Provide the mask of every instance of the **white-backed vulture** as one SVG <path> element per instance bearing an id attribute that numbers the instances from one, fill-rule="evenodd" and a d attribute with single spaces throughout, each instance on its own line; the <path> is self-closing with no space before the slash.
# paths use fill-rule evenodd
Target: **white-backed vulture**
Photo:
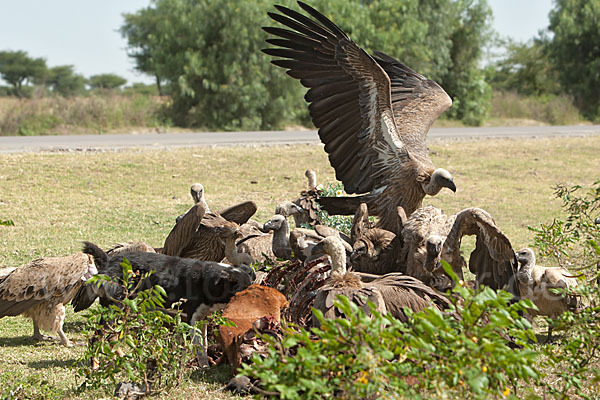
<path id="1" fill-rule="evenodd" d="M 550 292 L 550 289 L 571 289 L 578 286 L 578 280 L 567 269 L 560 267 L 547 267 L 536 264 L 536 258 L 534 252 L 529 248 L 525 248 L 516 252 L 516 257 L 520 267 L 516 276 L 519 284 L 521 297 L 529 299 L 537 306 L 538 310 L 527 310 L 531 316 L 542 315 L 554 318 L 558 316 L 565 311 L 578 309 L 582 306 L 581 297 L 576 295 L 561 295 Z M 551 333 L 549 328 L 549 338 Z"/>
<path id="2" fill-rule="evenodd" d="M 443 270 L 440 260 L 442 259 L 449 263 L 458 277 L 463 280 L 463 267 L 466 263 L 462 256 L 460 249 L 462 237 L 468 235 L 476 235 L 476 246 L 469 258 L 469 269 L 476 277 L 477 284 L 484 284 L 496 290 L 503 289 L 517 296 L 519 292 L 515 277 L 517 267 L 513 248 L 509 240 L 496 225 L 490 214 L 480 208 L 467 208 L 454 215 L 445 215 L 438 207 L 426 206 L 417 210 L 407 219 L 402 232 L 404 242 L 403 256 L 406 261 L 406 273 L 423 281 L 427 284 L 442 290 L 450 288 L 453 283 Z"/>
<path id="3" fill-rule="evenodd" d="M 311 258 L 312 254 L 312 248 L 327 236 L 335 236 L 342 239 L 342 243 L 349 255 L 352 251 L 352 247 L 350 244 L 350 238 L 333 228 L 323 225 L 318 224 L 314 225 L 314 229 L 302 228 L 296 228 L 290 231 L 289 238 L 290 246 L 295 258 L 305 261 Z"/>
<path id="4" fill-rule="evenodd" d="M 302 211 L 298 214 L 294 215 L 294 219 L 296 227 L 301 227 L 306 224 L 312 226 L 320 223 L 318 216 L 318 212 L 320 209 L 317 200 L 320 196 L 320 191 L 317 187 L 317 181 L 316 172 L 312 170 L 306 170 L 305 175 L 308 180 L 308 188 L 300 193 L 300 196 L 292 202 L 300 207 Z"/>
<path id="5" fill-rule="evenodd" d="M 346 272 L 353 277 L 347 279 L 357 285 L 356 278 L 362 283 L 363 287 L 368 287 L 380 294 L 385 304 L 386 312 L 405 323 L 409 320 L 404 311 L 405 306 L 414 312 L 418 312 L 430 306 L 434 306 L 440 309 L 446 309 L 452 304 L 445 296 L 439 293 L 416 278 L 399 273 L 390 273 L 381 276 L 350 272 Z M 341 239 L 335 236 L 331 236 L 326 238 L 312 250 L 317 254 L 324 252 L 331 258 L 332 270 L 346 264 L 346 256 Z M 323 305 L 328 310 L 334 298 L 325 294 L 320 297 L 327 299 Z M 315 299 L 315 307 L 317 307 L 319 295 Z"/>
<path id="6" fill-rule="evenodd" d="M 65 305 L 73 298 L 85 281 L 97 272 L 93 258 L 87 254 L 79 253 L 71 256 L 61 257 L 50 257 L 38 259 L 15 269 L 7 275 L 0 279 L 0 317 L 22 315 L 32 319 L 34 328 L 33 340 L 43 340 L 49 338 L 40 333 L 41 330 L 57 333 L 62 344 L 69 347 L 73 345 L 65 335 L 63 329 L 65 314 Z"/>
<path id="7" fill-rule="evenodd" d="M 368 217 L 368 207 L 366 203 L 362 203 L 357 210 L 354 218 L 352 230 L 353 249 L 350 260 L 355 271 L 379 275 L 394 272 L 400 272 L 405 273 L 406 267 L 405 263 L 402 257 L 403 242 L 401 233 L 396 234 L 390 231 L 380 228 L 372 227 Z M 406 217 L 401 207 L 398 208 L 399 227 L 406 221 Z"/>
<path id="8" fill-rule="evenodd" d="M 161 253 L 168 255 L 207 261 L 222 261 L 225 256 L 225 243 L 227 238 L 240 233 L 240 225 L 245 223 L 257 210 L 255 202 L 247 201 L 223 210 L 219 213 L 204 213 L 203 201 L 196 203 L 176 224 L 168 236 Z"/>
<path id="9" fill-rule="evenodd" d="M 288 216 L 297 214 L 300 210 L 298 206 L 289 201 L 284 201 L 276 206 L 275 215 L 263 225 L 261 231 L 243 238 L 237 242 L 238 251 L 250 254 L 255 261 L 262 262 L 268 260 L 274 260 L 277 258 L 289 258 L 289 251 L 284 249 L 289 247 L 289 239 L 286 238 L 289 234 L 289 226 L 287 223 Z M 285 226 L 280 222 L 285 220 Z"/>
<path id="10" fill-rule="evenodd" d="M 379 217 L 379 227 L 393 231 L 398 206 L 402 206 L 408 216 L 419 207 L 425 195 L 436 195 L 443 187 L 457 191 L 452 176 L 447 170 L 433 166 L 426 144 L 426 135 L 433 122 L 452 104 L 451 99 L 438 84 L 417 73 L 399 61 L 383 53 L 376 52 L 374 57 L 369 55 L 348 37 L 339 27 L 313 8 L 299 1 L 299 6 L 311 16 L 309 17 L 283 6 L 274 6 L 282 14 L 268 13 L 271 18 L 290 29 L 263 27 L 266 32 L 277 37 L 266 41 L 277 48 L 263 49 L 266 54 L 284 59 L 274 59 L 272 63 L 287 70 L 287 74 L 297 79 L 309 89 L 305 96 L 312 118 L 338 180 L 342 181 L 348 194 L 365 194 L 357 197 L 320 198 L 318 203 L 330 213 L 353 215 L 361 202 L 368 203 L 370 213 Z"/>
<path id="11" fill-rule="evenodd" d="M 346 269 L 346 251 L 341 239 L 339 237 L 331 236 L 322 240 L 312 249 L 314 255 L 328 254 L 331 259 L 331 273 L 323 286 L 318 289 L 316 295 L 313 306 L 316 309 L 320 310 L 323 314 L 324 318 L 333 319 L 344 317 L 344 314 L 334 306 L 334 301 L 337 301 L 337 296 L 342 295 L 346 297 L 366 313 L 370 315 L 370 308 L 367 301 L 373 302 L 376 306 L 376 310 L 381 313 L 387 313 L 386 305 L 382 295 L 377 288 L 372 285 L 362 283 L 360 277 Z M 313 325 L 318 326 L 321 324 L 317 318 L 313 317 Z"/>

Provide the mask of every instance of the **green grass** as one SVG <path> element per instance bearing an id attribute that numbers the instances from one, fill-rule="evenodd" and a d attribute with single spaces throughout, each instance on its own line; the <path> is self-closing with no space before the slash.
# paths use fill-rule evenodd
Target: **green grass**
<path id="1" fill-rule="evenodd" d="M 175 217 L 190 207 L 192 200 L 188 193 L 190 184 L 197 181 L 204 184 L 208 203 L 217 210 L 244 200 L 254 200 L 259 206 L 256 220 L 264 221 L 272 214 L 277 202 L 295 198 L 305 186 L 304 169 L 316 169 L 320 183 L 334 182 L 334 173 L 321 146 L 313 145 L 295 146 L 210 148 L 57 154 L 53 153 L 0 155 L 0 221 L 13 220 L 14 226 L 0 225 L 0 268 L 20 265 L 38 257 L 67 255 L 78 251 L 84 239 L 106 248 L 119 241 L 143 240 L 158 248 L 174 224 Z M 570 139 L 506 140 L 431 143 L 432 158 L 437 166 L 444 167 L 453 173 L 458 189 L 456 195 L 446 190 L 425 202 L 442 208 L 447 213 L 455 213 L 467 207 L 479 207 L 488 210 L 516 248 L 531 245 L 533 234 L 526 228 L 550 221 L 561 214 L 560 202 L 554 198 L 552 187 L 558 183 L 589 185 L 598 179 L 598 155 L 600 151 L 600 137 Z M 70 365 L 83 353 L 83 348 L 66 349 L 56 344 L 35 344 L 29 338 L 32 332 L 31 322 L 21 317 L 0 319 L 0 383 L 3 387 L 39 374 L 46 380 L 50 398 L 100 398 L 111 394 L 100 392 L 77 394 L 72 390 L 78 382 Z M 205 398 L 227 378 L 227 368 L 205 373 L 195 372 L 182 386 L 163 398 Z M 69 305 L 65 330 L 68 336 L 82 342 L 83 317 L 73 314 Z"/>

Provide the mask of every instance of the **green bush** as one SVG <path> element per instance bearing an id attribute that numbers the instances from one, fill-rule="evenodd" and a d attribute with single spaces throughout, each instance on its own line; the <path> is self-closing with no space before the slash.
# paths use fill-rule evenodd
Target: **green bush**
<path id="1" fill-rule="evenodd" d="M 186 366 L 194 354 L 191 338 L 192 328 L 181 320 L 180 311 L 173 316 L 156 309 L 164 306 L 165 291 L 158 285 L 138 292 L 139 287 L 149 274 L 140 276 L 139 273 L 133 273 L 130 263 L 124 257 L 122 279 L 114 280 L 102 275 L 97 275 L 90 281 L 96 284 L 120 285 L 126 293 L 123 300 L 116 300 L 116 305 L 92 309 L 87 317 L 87 325 L 85 333 L 88 339 L 88 348 L 79 361 L 78 375 L 84 378 L 81 388 L 97 388 L 109 383 L 132 382 L 145 389 L 148 394 L 159 392 L 178 385 L 186 372 Z M 129 295 L 135 292 L 135 297 Z"/>
<path id="2" fill-rule="evenodd" d="M 411 316 L 407 325 L 390 316 L 376 313 L 372 304 L 372 319 L 344 297 L 338 297 L 337 307 L 346 315 L 346 319 L 324 319 L 319 311 L 314 311 L 321 322 L 321 329 L 287 328 L 281 342 L 265 337 L 271 344 L 266 357 L 254 356 L 252 365 L 243 365 L 241 373 L 259 381 L 266 390 L 279 391 L 283 399 L 352 398 L 387 398 L 444 396 L 452 398 L 478 398 L 514 394 L 519 383 L 539 379 L 535 364 L 538 355 L 530 344 L 535 338 L 530 323 L 518 314 L 532 305 L 529 301 L 511 302 L 512 296 L 505 292 L 496 292 L 488 288 L 475 291 L 457 284 L 452 294 L 454 308 L 446 312 L 431 308 Z"/>
<path id="3" fill-rule="evenodd" d="M 546 356 L 545 369 L 548 370 L 546 382 L 547 390 L 557 398 L 567 398 L 574 395 L 584 398 L 591 398 L 598 393 L 600 378 L 600 370 L 598 349 L 600 349 L 600 294 L 598 286 L 600 279 L 600 226 L 594 222 L 600 213 L 600 180 L 590 187 L 558 185 L 555 189 L 555 195 L 562 200 L 567 216 L 563 219 L 554 219 L 551 224 L 542 224 L 537 228 L 531 228 L 536 234 L 534 240 L 540 256 L 549 257 L 560 266 L 567 267 L 574 274 L 586 273 L 587 279 L 576 289 L 569 292 L 580 295 L 585 306 L 584 310 L 567 311 L 555 319 L 547 319 L 556 332 L 562 333 L 561 343 L 543 347 L 541 351 Z M 555 290 L 559 294 L 568 290 Z"/>

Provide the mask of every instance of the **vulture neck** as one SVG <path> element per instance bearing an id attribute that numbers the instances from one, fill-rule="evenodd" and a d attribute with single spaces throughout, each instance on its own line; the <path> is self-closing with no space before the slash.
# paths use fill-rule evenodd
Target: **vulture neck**
<path id="1" fill-rule="evenodd" d="M 337 246 L 329 252 L 331 260 L 331 269 L 332 273 L 343 275 L 347 273 L 346 264 L 346 257 L 345 248 L 342 246 Z"/>
<path id="2" fill-rule="evenodd" d="M 308 188 L 309 190 L 313 189 L 317 186 L 317 182 L 316 173 L 313 171 L 307 171 L 306 174 L 306 176 L 308 180 Z"/>
<path id="3" fill-rule="evenodd" d="M 273 234 L 272 245 L 273 249 L 278 248 L 290 248 L 290 242 L 289 238 L 290 232 L 289 225 L 286 217 L 282 223 L 279 229 L 274 230 Z"/>
<path id="4" fill-rule="evenodd" d="M 251 261 L 246 253 L 239 253 L 236 246 L 234 237 L 228 237 L 225 242 L 225 256 L 229 261 L 232 264 L 236 266 L 243 264 L 251 265 L 253 261 Z"/>

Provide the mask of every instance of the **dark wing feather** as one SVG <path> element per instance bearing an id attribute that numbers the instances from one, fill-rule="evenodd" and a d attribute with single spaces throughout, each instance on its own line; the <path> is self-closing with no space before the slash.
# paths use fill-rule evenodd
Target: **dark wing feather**
<path id="1" fill-rule="evenodd" d="M 391 82 L 391 97 L 393 113 L 400 136 L 413 154 L 418 154 L 422 157 L 428 157 L 428 152 L 425 142 L 426 135 L 434 121 L 446 110 L 452 105 L 452 101 L 445 91 L 435 82 L 419 74 L 398 60 L 384 53 L 376 51 L 374 58 L 387 74 Z"/>
<path id="2" fill-rule="evenodd" d="M 164 254 L 172 256 L 180 256 L 183 250 L 189 245 L 198 229 L 204 216 L 205 212 L 204 208 L 201 203 L 197 203 L 185 213 L 181 219 L 179 219 L 165 240 L 162 252 Z"/>
<path id="3" fill-rule="evenodd" d="M 365 193 L 385 184 L 385 180 L 390 178 L 390 169 L 400 168 L 409 157 L 405 146 L 397 132 L 391 106 L 390 80 L 374 59 L 358 46 L 337 26 L 317 11 L 303 3 L 297 2 L 308 13 L 310 18 L 283 6 L 275 6 L 283 14 L 269 13 L 272 19 L 291 29 L 264 28 L 267 32 L 285 39 L 269 42 L 281 48 L 263 50 L 267 54 L 285 58 L 272 61 L 276 65 L 288 69 L 287 73 L 309 88 L 305 98 L 310 104 L 309 109 L 331 163 L 335 170 L 337 179 L 343 182 L 347 193 Z M 349 214 L 354 214 L 355 207 Z"/>
<path id="4" fill-rule="evenodd" d="M 246 201 L 233 206 L 227 208 L 223 210 L 219 213 L 222 217 L 229 221 L 234 222 L 240 225 L 245 223 L 255 214 L 257 210 L 257 206 L 255 202 L 251 201 Z"/>
<path id="5" fill-rule="evenodd" d="M 389 314 L 405 322 L 408 320 L 403 309 L 405 307 L 410 309 L 414 312 L 418 312 L 430 306 L 435 306 L 441 309 L 450 307 L 451 303 L 444 295 L 431 288 L 416 278 L 399 273 L 391 273 L 383 276 L 370 282 L 369 285 L 376 287 L 382 294 Z"/>
<path id="6" fill-rule="evenodd" d="M 477 281 L 494 289 L 503 289 L 512 288 L 511 291 L 516 294 L 515 274 L 516 270 L 514 262 L 515 255 L 510 241 L 496 225 L 490 214 L 480 208 L 468 208 L 458 213 L 455 221 L 445 241 L 445 246 L 456 249 L 463 235 L 476 235 L 476 248 L 471 254 L 469 261 L 469 270 L 476 275 Z"/>

